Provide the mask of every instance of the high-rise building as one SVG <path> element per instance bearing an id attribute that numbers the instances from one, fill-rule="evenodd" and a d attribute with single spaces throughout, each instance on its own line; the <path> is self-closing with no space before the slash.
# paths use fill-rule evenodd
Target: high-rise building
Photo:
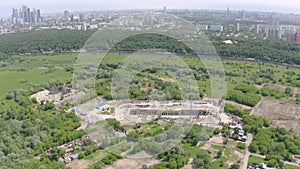
<path id="1" fill-rule="evenodd" d="M 210 28 L 210 30 L 218 32 L 222 32 L 223 30 L 223 26 L 221 25 L 211 25 Z"/>
<path id="2" fill-rule="evenodd" d="M 231 12 L 229 7 L 228 5 L 226 12 L 226 18 L 229 19 L 231 18 Z"/>
<path id="3" fill-rule="evenodd" d="M 282 36 L 282 30 L 281 30 L 277 28 L 269 28 L 267 29 L 266 30 L 266 34 L 268 39 L 271 39 L 276 40 L 281 38 Z"/>
<path id="4" fill-rule="evenodd" d="M 37 14 L 37 23 L 41 23 L 42 21 L 42 19 L 40 9 L 38 9 L 37 12 L 36 16 Z"/>
<path id="5" fill-rule="evenodd" d="M 18 11 L 18 9 L 14 9 L 13 7 L 12 12 L 13 12 L 11 18 L 11 22 L 12 24 L 16 24 L 19 16 Z"/>
<path id="6" fill-rule="evenodd" d="M 260 30 L 260 25 L 258 23 L 255 28 L 256 34 L 259 34 L 261 29 Z"/>
<path id="7" fill-rule="evenodd" d="M 27 16 L 27 20 L 24 22 L 29 22 L 30 24 L 31 20 L 31 16 L 30 13 L 31 15 L 30 8 L 27 8 L 27 13 L 26 11 Z"/>
<path id="8" fill-rule="evenodd" d="M 85 15 L 81 14 L 79 16 L 79 22 L 84 22 L 84 16 Z"/>
<path id="9" fill-rule="evenodd" d="M 22 18 L 23 14 L 22 16 L 22 9 L 19 9 L 18 18 Z"/>
<path id="10" fill-rule="evenodd" d="M 21 9 L 12 9 L 12 23 L 15 24 L 18 22 L 21 23 L 28 23 L 33 24 L 42 22 L 41 13 L 39 9 L 37 10 L 33 9 L 32 12 L 27 6 L 23 5 Z"/>
<path id="11" fill-rule="evenodd" d="M 15 8 L 12 9 L 13 13 L 12 16 L 14 17 L 18 17 L 19 16 L 18 11 L 18 9 L 13 9 Z"/>
<path id="12" fill-rule="evenodd" d="M 296 33 L 294 34 L 288 34 L 286 35 L 286 39 L 291 42 L 300 43 L 300 33 Z"/>
<path id="13" fill-rule="evenodd" d="M 34 8 L 33 11 L 30 12 L 30 23 L 37 23 L 37 18 L 36 11 Z"/>
<path id="14" fill-rule="evenodd" d="M 70 21 L 73 22 L 74 22 L 74 17 L 73 13 L 70 17 Z"/>
<path id="15" fill-rule="evenodd" d="M 22 16 L 23 22 L 27 22 L 27 6 L 22 6 Z"/>
<path id="16" fill-rule="evenodd" d="M 241 19 L 245 19 L 246 17 L 246 12 L 247 11 L 243 10 L 238 12 L 240 20 Z"/>
<path id="17" fill-rule="evenodd" d="M 239 32 L 240 30 L 240 23 L 237 23 L 236 27 L 236 31 Z"/>
<path id="18" fill-rule="evenodd" d="M 64 20 L 67 21 L 70 19 L 70 15 L 69 11 L 65 10 L 64 13 Z"/>

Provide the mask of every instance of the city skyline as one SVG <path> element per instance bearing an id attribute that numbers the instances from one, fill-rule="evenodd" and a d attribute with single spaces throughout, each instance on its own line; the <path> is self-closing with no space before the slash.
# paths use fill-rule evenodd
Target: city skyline
<path id="1" fill-rule="evenodd" d="M 171 0 L 155 1 L 145 0 L 142 2 L 130 0 L 123 1 L 119 0 L 110 1 L 108 0 L 96 1 L 98 0 L 75 1 L 67 0 L 61 1 L 57 0 L 47 1 L 43 0 L 39 1 L 31 0 L 13 0 L 9 1 L 1 2 L 0 9 L 0 17 L 11 17 L 11 8 L 18 8 L 23 5 L 29 6 L 32 8 L 40 9 L 44 13 L 48 13 L 63 12 L 64 10 L 75 11 L 90 11 L 111 10 L 134 9 L 161 9 L 165 6 L 167 6 L 167 9 L 202 9 L 225 10 L 228 6 L 232 10 L 243 10 L 260 11 L 275 12 L 292 13 L 296 13 L 300 14 L 300 6 L 296 0 L 276 1 L 266 0 L 264 1 L 254 0 L 250 2 L 243 2 L 236 0 L 215 0 L 211 2 L 204 1 L 186 0 L 187 1 Z"/>
<path id="2" fill-rule="evenodd" d="M 42 22 L 41 13 L 40 9 L 34 9 L 36 8 L 30 9 L 32 8 L 23 5 L 22 7 L 18 9 L 19 8 L 13 8 L 12 11 L 11 19 L 11 23 L 16 24 L 20 22 L 19 19 L 22 19 L 23 22 L 34 24 L 34 23 L 38 23 Z"/>

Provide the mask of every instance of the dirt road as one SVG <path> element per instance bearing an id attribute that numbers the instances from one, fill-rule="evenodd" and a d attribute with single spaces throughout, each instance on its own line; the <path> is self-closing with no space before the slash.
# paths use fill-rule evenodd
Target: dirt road
<path id="1" fill-rule="evenodd" d="M 249 133 L 247 135 L 246 148 L 244 157 L 242 167 L 241 165 L 240 169 L 247 169 L 248 161 L 249 157 L 251 154 L 249 151 L 249 147 L 253 139 L 253 135 Z"/>

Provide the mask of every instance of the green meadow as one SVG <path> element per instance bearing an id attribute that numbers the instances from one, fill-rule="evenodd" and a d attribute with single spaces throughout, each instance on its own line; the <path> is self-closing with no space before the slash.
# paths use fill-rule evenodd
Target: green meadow
<path id="1" fill-rule="evenodd" d="M 20 56 L 14 57 L 6 61 L 1 63 L 0 74 L 0 85 L 1 97 L 6 95 L 9 91 L 17 89 L 27 89 L 30 85 L 41 84 L 51 82 L 57 82 L 55 81 L 63 82 L 70 81 L 72 76 L 72 72 L 71 71 L 75 62 L 76 55 L 53 55 L 49 56 Z"/>

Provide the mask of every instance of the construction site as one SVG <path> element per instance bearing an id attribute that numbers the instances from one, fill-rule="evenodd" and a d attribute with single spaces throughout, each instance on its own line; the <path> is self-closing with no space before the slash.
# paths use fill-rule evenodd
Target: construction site
<path id="1" fill-rule="evenodd" d="M 100 97 L 96 97 L 85 102 L 85 103 L 74 105 L 71 110 L 81 117 L 82 121 L 82 128 L 84 129 L 88 124 L 92 124 L 110 118 L 114 118 L 121 122 L 121 124 L 132 125 L 139 123 L 146 123 L 156 118 L 181 120 L 188 121 L 192 121 L 196 124 L 200 124 L 207 123 L 213 119 L 213 123 L 228 123 L 228 119 L 223 112 L 225 102 L 221 99 L 216 99 L 205 97 L 201 100 L 177 100 L 169 101 L 147 100 L 117 100 L 107 101 Z M 61 85 L 63 86 L 54 87 L 48 90 L 41 91 L 29 97 L 32 98 L 36 98 L 39 103 L 43 100 L 48 101 L 53 101 L 57 109 L 60 109 L 61 105 L 65 103 L 74 104 L 74 100 L 77 100 L 83 97 L 84 93 L 72 90 L 66 85 Z"/>
<path id="2" fill-rule="evenodd" d="M 104 101 L 98 104 L 97 99 L 88 102 L 89 105 L 82 104 L 74 107 L 73 111 L 81 117 L 82 121 L 82 128 L 84 128 L 89 124 L 94 124 L 100 121 L 107 119 L 113 118 L 119 121 L 123 125 L 134 125 L 138 124 L 147 123 L 152 120 L 157 118 L 164 119 L 172 119 L 179 123 L 182 121 L 187 122 L 191 122 L 195 124 L 208 125 L 214 125 L 222 123 L 229 123 L 230 119 L 223 111 L 224 109 L 224 104 L 222 100 L 209 98 L 206 98 L 202 100 L 192 100 L 170 101 L 155 101 L 157 100 L 140 101 L 124 100 Z M 87 106 L 90 109 L 86 109 Z"/>
<path id="3" fill-rule="evenodd" d="M 150 116 L 171 117 L 175 117 L 173 118 L 179 117 L 183 118 L 188 117 L 200 118 L 200 116 L 204 116 L 209 114 L 210 113 L 216 115 L 221 112 L 221 107 L 215 106 L 213 104 L 205 102 L 206 101 L 185 101 L 175 102 L 177 101 L 171 102 L 160 102 L 150 101 L 146 103 L 145 103 L 134 104 L 134 107 L 130 108 L 129 115 L 145 116 Z"/>

